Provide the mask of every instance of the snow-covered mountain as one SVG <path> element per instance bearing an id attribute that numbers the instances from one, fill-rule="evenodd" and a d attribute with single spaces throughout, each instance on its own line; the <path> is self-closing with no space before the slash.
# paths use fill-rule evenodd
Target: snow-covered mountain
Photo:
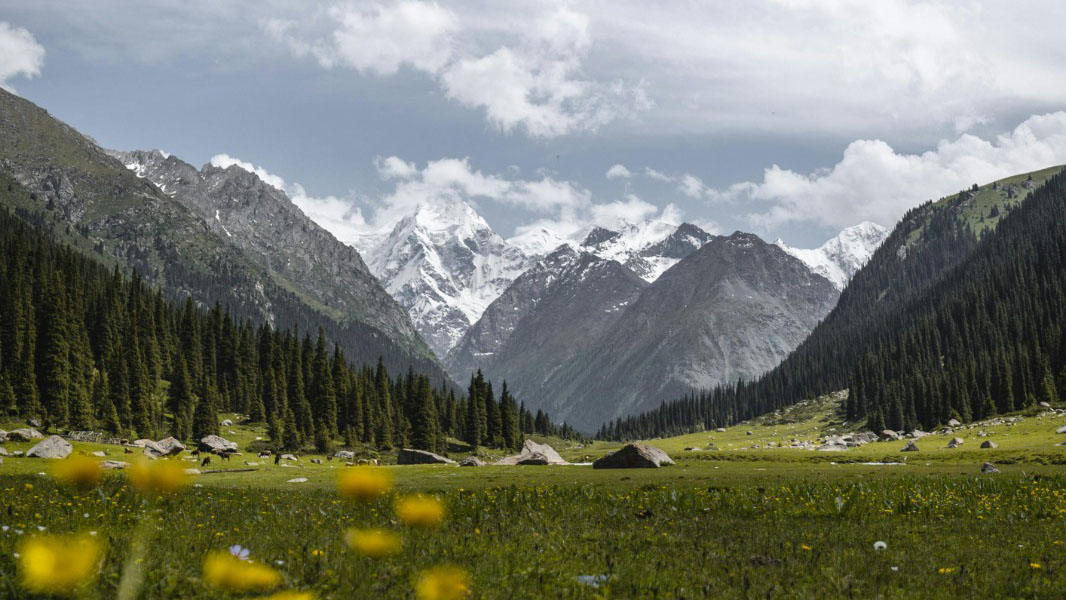
<path id="1" fill-rule="evenodd" d="M 443 357 L 513 280 L 535 262 L 519 249 L 498 236 L 474 209 L 464 202 L 457 200 L 422 204 L 388 230 L 375 232 L 348 241 L 362 253 L 370 269 L 381 281 L 387 291 L 407 309 L 418 331 L 438 356 Z"/>
<path id="2" fill-rule="evenodd" d="M 817 249 L 803 249 L 790 247 L 780 239 L 775 242 L 777 246 L 804 262 L 813 271 L 829 279 L 839 290 L 843 290 L 849 280 L 867 261 L 890 233 L 888 229 L 875 223 L 867 221 L 845 229 Z"/>
<path id="3" fill-rule="evenodd" d="M 581 249 L 607 260 L 614 260 L 626 266 L 647 282 L 653 282 L 668 269 L 715 237 L 694 225 L 686 223 L 675 225 L 657 221 L 647 221 L 637 224 L 628 224 L 616 231 L 598 227 L 592 229 L 581 244 Z"/>

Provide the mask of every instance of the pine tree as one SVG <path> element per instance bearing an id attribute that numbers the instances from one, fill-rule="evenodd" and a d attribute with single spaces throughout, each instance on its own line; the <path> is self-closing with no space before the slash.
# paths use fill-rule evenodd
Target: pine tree
<path id="1" fill-rule="evenodd" d="M 410 442 L 413 448 L 431 451 L 437 450 L 439 425 L 435 402 L 428 378 L 420 377 L 418 381 L 416 398 L 417 408 L 412 420 L 412 430 Z"/>
<path id="2" fill-rule="evenodd" d="M 192 430 L 193 440 L 198 441 L 209 435 L 217 435 L 219 431 L 219 421 L 217 411 L 217 392 L 212 384 L 206 376 L 202 381 L 200 387 L 200 393 L 193 413 Z"/>
<path id="3" fill-rule="evenodd" d="M 179 358 L 172 379 L 168 394 L 168 408 L 171 412 L 173 421 L 173 434 L 177 439 L 188 440 L 193 435 L 192 426 L 195 402 L 192 393 L 189 371 L 184 358 Z"/>

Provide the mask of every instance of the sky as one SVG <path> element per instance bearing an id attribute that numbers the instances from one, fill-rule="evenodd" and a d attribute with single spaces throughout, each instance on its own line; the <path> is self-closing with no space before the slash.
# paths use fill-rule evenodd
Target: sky
<path id="1" fill-rule="evenodd" d="M 1066 49 L 1059 24 L 1066 22 L 1066 3 L 1051 1 L 774 0 L 645 2 L 536 0 L 524 2 L 393 0 L 346 2 L 147 0 L 141 2 L 6 0 L 0 5 L 0 82 L 111 149 L 163 149 L 193 164 L 241 165 L 286 191 L 307 214 L 345 241 L 388 226 L 421 203 L 466 200 L 505 238 L 543 229 L 573 239 L 595 224 L 608 227 L 649 219 L 695 223 L 712 232 L 748 231 L 800 247 L 816 246 L 843 228 L 867 220 L 890 226 L 916 204 L 1008 175 L 1066 163 Z"/>

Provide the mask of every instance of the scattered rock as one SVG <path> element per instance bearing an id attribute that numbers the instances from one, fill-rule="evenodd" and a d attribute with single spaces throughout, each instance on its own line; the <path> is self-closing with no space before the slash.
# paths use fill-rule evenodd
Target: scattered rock
<path id="1" fill-rule="evenodd" d="M 486 465 L 484 462 L 475 456 L 468 456 L 459 462 L 459 466 L 468 467 L 478 467 Z"/>
<path id="2" fill-rule="evenodd" d="M 958 437 L 954 437 L 948 442 L 947 448 L 951 449 L 956 448 L 964 444 L 964 440 Z"/>
<path id="3" fill-rule="evenodd" d="M 1056 431 L 1057 434 L 1066 434 L 1066 426 L 1061 426 L 1063 427 L 1059 427 Z"/>
<path id="4" fill-rule="evenodd" d="M 996 466 L 991 463 L 986 462 L 982 465 L 981 469 L 981 473 L 999 473 L 1000 471 Z"/>
<path id="5" fill-rule="evenodd" d="M 90 453 L 90 456 L 99 457 L 106 457 L 107 453 L 103 451 L 95 451 Z"/>
<path id="6" fill-rule="evenodd" d="M 916 429 L 908 434 L 908 437 L 914 439 L 920 439 L 927 436 L 931 435 L 931 433 Z"/>
<path id="7" fill-rule="evenodd" d="M 26 452 L 26 457 L 32 457 L 50 459 L 60 459 L 65 458 L 70 455 L 73 449 L 72 445 L 67 441 L 57 435 L 52 435 L 35 445 Z"/>
<path id="8" fill-rule="evenodd" d="M 726 429 L 721 427 L 715 429 L 715 431 L 719 433 L 725 433 L 726 431 Z"/>
<path id="9" fill-rule="evenodd" d="M 313 464 L 323 464 L 323 463 L 322 459 L 315 458 L 310 460 L 310 462 Z"/>
<path id="10" fill-rule="evenodd" d="M 41 427 L 41 422 L 37 419 L 33 418 L 29 418 L 26 422 L 29 426 L 33 428 L 38 429 Z"/>
<path id="11" fill-rule="evenodd" d="M 563 465 L 568 464 L 553 448 L 545 444 L 539 444 L 531 440 L 526 440 L 520 453 L 512 456 L 503 458 L 495 463 L 497 465 L 531 465 L 554 464 Z"/>
<path id="12" fill-rule="evenodd" d="M 238 450 L 238 445 L 219 436 L 215 435 L 210 435 L 201 439 L 200 444 L 200 449 L 217 453 L 234 452 Z"/>
<path id="13" fill-rule="evenodd" d="M 656 468 L 675 464 L 666 453 L 658 448 L 640 443 L 630 443 L 614 453 L 600 458 L 593 463 L 593 469 L 614 468 Z"/>
<path id="14" fill-rule="evenodd" d="M 1039 401 L 1039 406 L 1045 408 L 1050 409 L 1051 407 L 1050 403 L 1049 403 L 1045 401 L 1041 401 L 1040 403 Z"/>
<path id="15" fill-rule="evenodd" d="M 11 431 L 7 433 L 7 438 L 12 441 L 18 441 L 27 442 L 36 439 L 42 439 L 44 436 L 34 428 L 22 428 Z"/>
<path id="16" fill-rule="evenodd" d="M 953 428 L 961 426 L 961 422 L 955 419 L 950 419 L 947 424 L 948 426 Z"/>
<path id="17" fill-rule="evenodd" d="M 915 452 L 920 451 L 915 441 L 911 439 L 901 450 L 901 452 Z"/>
<path id="18" fill-rule="evenodd" d="M 990 440 L 985 440 L 980 446 L 980 448 L 985 449 L 994 449 L 998 447 L 998 444 Z"/>
<path id="19" fill-rule="evenodd" d="M 900 434 L 895 431 L 887 429 L 881 432 L 881 441 L 897 441 L 901 438 Z"/>
<path id="20" fill-rule="evenodd" d="M 125 469 L 129 467 L 130 463 L 122 461 L 110 460 L 103 460 L 105 461 L 100 461 L 99 466 L 103 469 Z"/>
<path id="21" fill-rule="evenodd" d="M 186 450 L 186 446 L 181 442 L 172 436 L 162 439 L 155 444 L 163 450 L 165 456 L 175 456 Z"/>
<path id="22" fill-rule="evenodd" d="M 297 477 L 299 478 L 295 478 L 288 480 L 287 479 L 287 483 L 303 483 L 308 481 L 308 479 L 304 477 Z"/>
<path id="23" fill-rule="evenodd" d="M 8 433 L 4 430 L 0 430 L 0 443 L 5 442 L 7 441 L 8 437 Z"/>
<path id="24" fill-rule="evenodd" d="M 185 474 L 190 475 L 196 476 L 197 475 L 201 475 L 201 473 L 200 469 L 194 468 L 188 468 L 184 469 Z"/>
<path id="25" fill-rule="evenodd" d="M 166 451 L 157 442 L 150 440 L 138 440 L 138 442 L 146 442 L 142 444 L 134 444 L 143 446 L 143 454 L 151 458 L 160 458 L 167 455 Z"/>
<path id="26" fill-rule="evenodd" d="M 354 452 L 350 451 L 342 451 L 344 450 L 335 452 L 334 457 L 339 459 L 346 460 L 354 460 L 355 456 Z"/>
<path id="27" fill-rule="evenodd" d="M 9 454 L 5 447 L 0 446 L 0 457 L 9 456 Z"/>
<path id="28" fill-rule="evenodd" d="M 232 420 L 228 419 L 224 419 L 226 420 L 221 421 L 220 426 L 227 427 L 232 426 L 233 424 Z"/>
<path id="29" fill-rule="evenodd" d="M 397 464 L 402 465 L 425 464 L 456 464 L 455 461 L 431 452 L 421 450 L 404 448 L 400 451 L 397 458 Z"/>
<path id="30" fill-rule="evenodd" d="M 280 456 L 280 460 L 294 461 L 298 461 L 297 457 L 292 454 L 283 454 Z"/>

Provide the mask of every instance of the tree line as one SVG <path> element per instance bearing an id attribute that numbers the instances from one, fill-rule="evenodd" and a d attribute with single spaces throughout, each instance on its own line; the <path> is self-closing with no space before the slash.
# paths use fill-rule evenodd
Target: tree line
<path id="1" fill-rule="evenodd" d="M 267 424 L 272 445 L 292 450 L 313 445 L 324 451 L 335 438 L 380 449 L 400 446 L 443 451 L 450 436 L 473 444 L 501 448 L 519 448 L 525 435 L 575 435 L 571 429 L 555 427 L 544 412 L 531 413 L 502 385 L 498 394 L 480 372 L 473 375 L 466 395 L 411 368 L 404 374 L 390 375 L 380 357 L 375 365 L 353 364 L 338 345 L 328 343 L 321 328 L 316 336 L 235 318 L 219 304 L 206 311 L 189 299 L 176 303 L 148 286 L 136 272 L 128 276 L 117 268 L 110 269 L 31 225 L 34 217 L 0 210 L 0 410 L 10 417 L 40 419 L 47 428 L 106 431 L 120 437 L 158 438 L 166 433 L 187 441 L 219 432 L 219 412 L 233 412 Z"/>
<path id="2" fill-rule="evenodd" d="M 1061 173 L 1020 203 L 1016 200 L 996 205 L 995 217 L 1002 218 L 997 228 L 983 231 L 980 238 L 964 219 L 978 189 L 970 189 L 938 202 L 927 202 L 908 211 L 884 243 L 848 284 L 834 309 L 782 363 L 755 380 L 723 383 L 711 389 L 697 390 L 641 414 L 621 418 L 603 425 L 596 437 L 606 439 L 635 439 L 675 435 L 726 426 L 834 391 L 857 387 L 848 411 L 851 418 L 867 417 L 869 409 L 882 403 L 871 396 L 883 393 L 900 400 L 906 417 L 900 421 L 894 405 L 881 411 L 885 424 L 904 428 L 907 424 L 931 425 L 933 416 L 943 417 L 944 410 L 922 411 L 917 400 L 912 414 L 908 399 L 925 393 L 919 383 L 907 391 L 890 385 L 894 373 L 898 381 L 915 379 L 897 370 L 886 372 L 883 378 L 864 367 L 862 377 L 856 373 L 861 364 L 881 363 L 894 353 L 898 356 L 916 351 L 896 335 L 922 317 L 919 308 L 940 305 L 942 295 L 952 286 L 957 298 L 977 302 L 989 298 L 964 282 L 970 260 L 981 247 L 983 257 L 997 252 L 1007 234 L 994 233 L 1011 221 L 1028 220 L 1033 211 L 1054 211 L 1062 208 Z M 1012 380 L 1042 381 L 1049 370 L 1059 386 L 1066 385 L 1056 367 L 1062 353 L 1048 354 L 1048 348 L 1058 347 L 1058 328 L 1038 336 L 1018 337 L 1012 350 L 1004 334 L 981 345 L 988 354 L 987 360 L 978 355 L 966 366 L 978 380 L 997 371 L 1010 371 L 1015 400 L 1010 406 L 994 391 L 997 412 L 1041 396 L 1042 392 Z M 948 396 L 960 417 L 990 414 L 988 404 L 981 410 L 960 411 L 964 393 L 991 388 L 959 384 L 960 373 L 934 369 L 935 364 L 927 353 L 927 368 L 920 372 L 927 383 L 935 378 L 941 397 Z M 1029 276 L 1042 281 L 1048 279 L 1049 262 L 1045 257 L 1053 248 L 1018 247 L 999 257 L 1005 270 L 1012 264 L 1031 265 Z M 1016 288 L 994 292 L 1004 300 L 1012 294 L 1011 306 L 1026 306 L 1043 301 L 1043 310 L 1054 306 L 1053 295 L 1038 301 L 1028 295 L 1045 293 L 1031 282 L 1013 281 Z M 954 349 L 986 331 L 987 322 L 967 321 L 967 336 L 950 338 Z M 1027 320 L 1048 317 L 1040 314 L 1013 317 Z M 1018 225 L 1010 225 L 1006 231 L 1016 237 Z M 1023 326 L 1028 335 L 1038 320 Z"/>

